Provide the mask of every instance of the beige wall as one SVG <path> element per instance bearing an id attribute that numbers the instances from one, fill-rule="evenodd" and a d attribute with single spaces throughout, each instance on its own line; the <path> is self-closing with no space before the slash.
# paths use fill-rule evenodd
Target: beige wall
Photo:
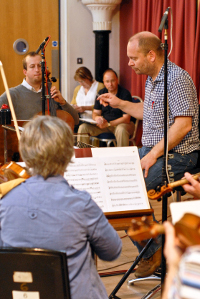
<path id="1" fill-rule="evenodd" d="M 62 60 L 61 69 L 61 80 L 62 92 L 66 99 L 70 102 L 73 95 L 73 91 L 77 84 L 73 79 L 76 69 L 81 66 L 85 66 L 89 68 L 94 76 L 95 74 L 95 37 L 92 26 L 92 14 L 85 5 L 84 6 L 80 0 L 61 0 L 61 62 Z M 109 35 L 109 66 L 113 68 L 119 75 L 119 7 L 117 7 L 113 13 L 112 24 L 112 31 Z M 77 58 L 79 57 L 83 58 L 83 65 L 77 64 Z"/>

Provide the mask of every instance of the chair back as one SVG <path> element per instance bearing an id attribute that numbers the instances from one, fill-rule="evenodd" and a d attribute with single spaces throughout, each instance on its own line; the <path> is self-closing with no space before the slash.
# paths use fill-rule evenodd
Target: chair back
<path id="1" fill-rule="evenodd" d="M 0 298 L 14 298 L 55 299 L 70 299 L 70 291 L 68 273 L 66 253 L 58 251 L 40 249 L 34 248 L 35 249 L 27 248 L 0 248 Z"/>

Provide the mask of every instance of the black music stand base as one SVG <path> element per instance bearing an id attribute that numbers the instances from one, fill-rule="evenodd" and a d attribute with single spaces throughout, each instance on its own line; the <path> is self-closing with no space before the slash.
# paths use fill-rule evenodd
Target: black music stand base
<path id="1" fill-rule="evenodd" d="M 124 275 L 120 281 L 112 292 L 109 297 L 109 299 L 120 299 L 120 298 L 116 296 L 117 291 L 119 290 L 122 285 L 126 280 L 128 277 L 132 272 L 135 267 L 139 262 L 144 254 L 147 250 L 153 241 L 153 239 L 150 239 L 148 242 L 136 258 L 134 262 Z"/>

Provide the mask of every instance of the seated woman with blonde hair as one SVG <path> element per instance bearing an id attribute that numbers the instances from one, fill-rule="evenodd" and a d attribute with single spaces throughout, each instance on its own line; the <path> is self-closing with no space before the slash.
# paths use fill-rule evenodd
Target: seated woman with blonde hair
<path id="1" fill-rule="evenodd" d="M 100 90 L 104 88 L 104 84 L 93 79 L 93 77 L 89 69 L 85 67 L 81 67 L 77 69 L 75 73 L 74 78 L 79 84 L 75 89 L 73 95 L 73 97 L 71 103 L 76 111 L 80 114 L 80 118 L 87 118 L 92 119 L 92 112 L 94 105 L 96 97 L 99 91 Z"/>

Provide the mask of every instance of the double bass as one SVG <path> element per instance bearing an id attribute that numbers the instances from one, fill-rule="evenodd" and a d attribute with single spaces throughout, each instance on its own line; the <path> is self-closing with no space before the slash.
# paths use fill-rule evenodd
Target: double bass
<path id="1" fill-rule="evenodd" d="M 46 89 L 47 98 L 48 104 L 47 102 L 48 109 L 44 111 L 39 112 L 38 115 L 42 115 L 43 114 L 47 115 L 56 116 L 63 120 L 64 121 L 69 125 L 72 130 L 73 133 L 74 131 L 74 120 L 72 116 L 67 112 L 61 109 L 56 109 L 55 106 L 55 102 L 53 98 L 51 97 L 51 93 L 50 91 L 52 86 L 52 82 L 56 82 L 57 81 L 56 78 L 53 77 L 49 78 L 51 73 L 47 70 L 46 71 L 45 77 Z M 45 96 L 46 98 L 46 95 Z"/>
<path id="2" fill-rule="evenodd" d="M 37 54 L 41 49 L 41 55 L 42 59 L 41 63 L 42 79 L 42 111 L 40 114 L 46 115 L 47 114 L 52 116 L 56 116 L 60 118 L 64 121 L 67 122 L 70 127 L 71 127 L 72 131 L 74 131 L 74 120 L 72 116 L 67 112 L 61 109 L 57 109 L 56 111 L 55 104 L 53 98 L 51 98 L 51 92 L 52 82 L 56 82 L 57 81 L 53 76 L 51 79 L 49 78 L 50 74 L 51 73 L 47 70 L 45 56 L 45 49 L 48 44 L 51 37 L 52 36 L 48 36 L 45 40 L 45 44 L 44 41 L 40 46 L 36 52 Z M 48 109 L 46 112 L 45 108 L 45 105 L 47 99 L 47 103 Z M 46 94 L 45 91 L 45 83 L 46 85 Z"/>

